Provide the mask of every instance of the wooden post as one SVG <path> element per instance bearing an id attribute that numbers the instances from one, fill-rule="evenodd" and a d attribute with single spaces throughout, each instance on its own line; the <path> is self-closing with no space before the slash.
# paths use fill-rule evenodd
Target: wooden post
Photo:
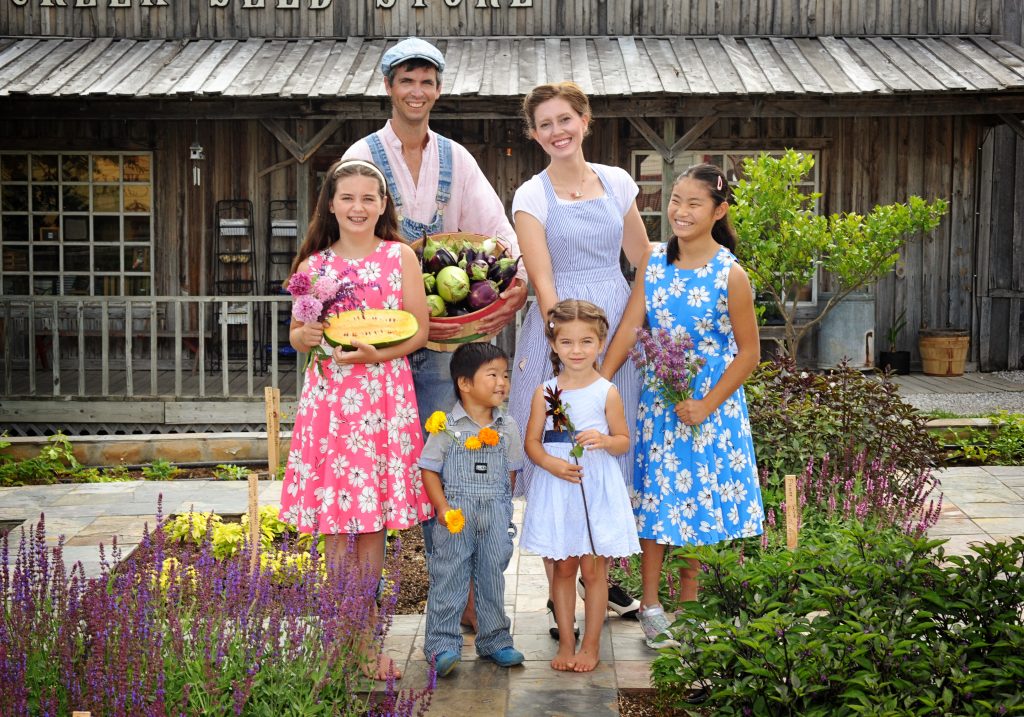
<path id="1" fill-rule="evenodd" d="M 797 477 L 794 475 L 785 475 L 786 528 L 788 549 L 795 550 L 798 543 L 798 538 L 800 511 L 799 498 L 797 488 Z"/>
<path id="2" fill-rule="evenodd" d="M 260 540 L 260 524 L 258 506 L 258 476 L 255 472 L 248 475 L 248 508 L 250 535 L 249 536 L 251 546 L 250 567 L 252 573 L 255 573 L 258 567 Z"/>
<path id="3" fill-rule="evenodd" d="M 280 429 L 280 388 L 267 386 L 265 390 L 265 402 L 268 448 L 268 468 L 271 480 L 276 478 L 279 463 Z"/>
<path id="4" fill-rule="evenodd" d="M 71 717 L 91 717 L 91 711 L 73 711 Z"/>

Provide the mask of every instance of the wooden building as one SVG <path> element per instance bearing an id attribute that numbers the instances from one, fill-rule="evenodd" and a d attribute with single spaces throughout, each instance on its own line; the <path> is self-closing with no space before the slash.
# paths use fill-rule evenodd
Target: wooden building
<path id="1" fill-rule="evenodd" d="M 431 126 L 468 146 L 509 206 L 516 186 L 543 167 L 544 156 L 525 136 L 517 112 L 522 96 L 538 82 L 574 79 L 590 94 L 596 115 L 587 159 L 629 168 L 641 187 L 640 206 L 653 238 L 661 237 L 663 190 L 674 173 L 697 161 L 714 161 L 735 172 L 746 155 L 789 148 L 815 153 L 817 165 L 807 184 L 822 192 L 821 211 L 862 211 L 915 194 L 949 199 L 951 211 L 935 233 L 909 241 L 897 270 L 875 286 L 875 331 L 882 336 L 903 309 L 908 322 L 900 348 L 914 349 L 919 327 L 957 327 L 971 331 L 971 364 L 982 370 L 1024 367 L 1024 54 L 1020 0 L 692 0 L 199 0 L 0 0 L 0 332 L 4 355 L 0 421 L 27 432 L 81 423 L 107 430 L 259 424 L 264 383 L 296 392 L 295 360 L 273 347 L 286 338 L 275 318 L 287 304 L 269 295 L 308 216 L 322 171 L 354 140 L 378 128 L 391 113 L 378 68 L 383 51 L 412 33 L 436 41 L 448 63 Z M 816 286 L 803 311 L 816 312 Z"/>

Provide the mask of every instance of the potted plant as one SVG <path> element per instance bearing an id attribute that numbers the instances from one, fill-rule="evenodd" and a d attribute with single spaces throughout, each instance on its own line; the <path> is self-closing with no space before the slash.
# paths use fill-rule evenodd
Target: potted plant
<path id="1" fill-rule="evenodd" d="M 888 346 L 888 351 L 880 351 L 879 366 L 884 369 L 893 371 L 900 375 L 906 375 L 910 373 L 910 352 L 905 350 L 898 350 L 898 342 L 900 334 L 906 326 L 905 308 L 896 318 L 886 334 Z"/>

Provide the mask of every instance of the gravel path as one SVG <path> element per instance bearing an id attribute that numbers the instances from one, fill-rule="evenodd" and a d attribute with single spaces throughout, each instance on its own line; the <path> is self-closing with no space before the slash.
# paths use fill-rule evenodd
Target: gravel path
<path id="1" fill-rule="evenodd" d="M 943 411 L 964 416 L 982 415 L 1003 410 L 1018 413 L 1024 413 L 1024 392 L 1006 392 L 1002 393 L 910 394 L 902 396 L 904 400 L 922 411 Z M 993 374 L 1003 379 L 1024 384 L 1024 371 L 1004 371 Z"/>

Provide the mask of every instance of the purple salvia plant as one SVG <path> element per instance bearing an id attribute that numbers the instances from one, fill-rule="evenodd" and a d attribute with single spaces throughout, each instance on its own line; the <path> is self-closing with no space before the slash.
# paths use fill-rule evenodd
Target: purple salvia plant
<path id="1" fill-rule="evenodd" d="M 325 574 L 312 540 L 308 562 L 293 566 L 287 580 L 267 569 L 250 573 L 250 545 L 228 560 L 214 560 L 209 529 L 200 547 L 168 544 L 159 512 L 155 531 L 146 533 L 136 553 L 124 561 L 115 542 L 109 563 L 103 554 L 99 577 L 85 580 L 80 563 L 65 571 L 62 540 L 52 550 L 46 545 L 44 520 L 24 535 L 12 568 L 6 536 L 2 542 L 0 654 L 0 715 L 65 715 L 78 708 L 109 717 L 158 717 L 199 714 L 243 714 L 255 700 L 268 713 L 301 712 L 301 702 L 335 705 L 336 715 L 364 714 L 369 706 L 356 688 L 366 642 L 380 650 L 393 609 L 397 585 L 379 605 L 375 601 L 378 582 L 351 557 Z M 382 698 L 392 714 L 423 714 L 434 685 L 432 676 L 425 689 L 398 695 L 392 682 Z M 394 553 L 387 563 L 390 579 L 398 581 Z"/>

